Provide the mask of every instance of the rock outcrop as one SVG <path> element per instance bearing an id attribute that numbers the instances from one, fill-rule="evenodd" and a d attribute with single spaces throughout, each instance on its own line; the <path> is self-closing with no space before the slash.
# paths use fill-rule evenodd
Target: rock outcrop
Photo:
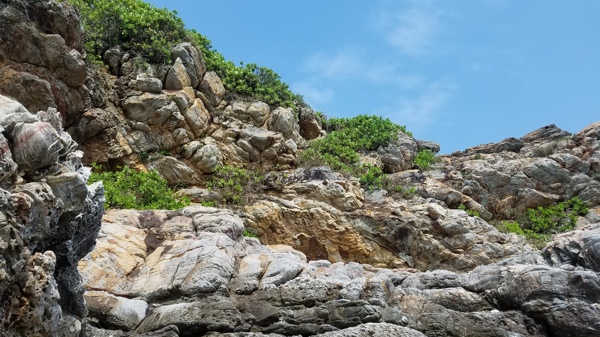
<path id="1" fill-rule="evenodd" d="M 483 206 L 496 217 L 505 218 L 514 218 L 524 213 L 526 209 L 539 206 L 547 206 L 576 196 L 592 207 L 600 205 L 600 141 L 599 137 L 600 121 L 573 135 L 552 125 L 541 128 L 526 135 L 519 139 L 509 138 L 499 143 L 482 145 L 443 157 L 445 166 L 443 172 L 439 172 L 438 178 L 454 189 L 470 197 Z"/>
<path id="2" fill-rule="evenodd" d="M 600 310 L 599 306 L 600 280 L 594 268 L 600 262 L 597 254 L 588 254 L 579 258 L 556 260 L 558 248 L 549 248 L 543 252 L 523 252 L 496 263 L 486 264 L 464 273 L 439 270 L 423 272 L 413 269 L 382 269 L 366 264 L 309 260 L 304 254 L 289 247 L 280 245 L 264 246 L 255 239 L 242 237 L 243 221 L 230 211 L 194 206 L 177 211 L 107 211 L 96 250 L 80 262 L 80 269 L 89 290 L 86 297 L 90 313 L 89 324 L 146 334 L 167 329 L 175 336 L 196 336 L 212 332 L 209 336 L 294 336 L 298 335 L 347 336 L 397 335 L 410 336 L 600 336 Z M 558 240 L 552 247 L 596 247 L 598 223 L 588 229 L 568 237 L 569 243 Z"/>
<path id="3" fill-rule="evenodd" d="M 0 94 L 0 330 L 2 336 L 79 336 L 82 321 L 87 312 L 83 296 L 84 289 L 77 267 L 77 262 L 94 247 L 103 211 L 104 198 L 102 185 L 98 183 L 86 186 L 89 170 L 81 165 L 83 152 L 75 150 L 76 145 L 62 127 L 62 119 L 57 110 L 52 108 L 32 114 L 22 105 Z"/>
<path id="4" fill-rule="evenodd" d="M 489 336 L 600 336 L 600 121 L 573 135 L 551 124 L 526 135 L 444 156 L 426 172 L 413 164 L 419 150 L 439 151 L 440 145 L 401 133 L 396 141 L 361 155 L 361 161 L 380 167 L 389 177 L 386 189 L 363 190 L 358 180 L 323 167 L 297 168 L 299 154 L 311 141 L 325 135 L 319 115 L 306 106 L 290 109 L 229 95 L 216 72 L 206 68 L 202 54 L 190 42 L 171 47 L 171 65 L 151 65 L 130 51 L 112 45 L 103 55 L 107 70 L 84 63 L 83 33 L 77 12 L 67 3 L 44 0 L 0 0 L 0 336 L 112 336 L 167 337 L 190 336 Z M 186 184 L 195 203 L 220 200 L 218 191 L 203 190 L 205 179 L 221 165 L 278 170 L 269 172 L 249 203 L 231 210 L 194 205 L 175 211 L 104 210 L 102 184 L 86 185 L 90 172 L 82 163 L 135 166 L 159 172 L 171 185 Z M 529 208 L 551 205 L 577 196 L 591 208 L 572 232 L 555 235 L 542 251 L 529 246 L 522 236 L 499 232 L 492 224 L 500 220 L 520 218 Z"/>

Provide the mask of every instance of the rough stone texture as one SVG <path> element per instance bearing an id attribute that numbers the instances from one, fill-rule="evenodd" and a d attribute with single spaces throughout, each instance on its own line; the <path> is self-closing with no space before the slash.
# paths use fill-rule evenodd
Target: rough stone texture
<path id="1" fill-rule="evenodd" d="M 242 237 L 243 221 L 230 211 L 195 206 L 176 211 L 107 211 L 96 250 L 81 261 L 79 266 L 91 296 L 99 291 L 108 292 L 117 297 L 135 298 L 147 302 L 151 308 L 135 331 L 143 335 L 175 326 L 179 336 L 194 336 L 206 334 L 213 336 L 291 336 L 299 335 L 354 336 L 388 335 L 411 336 L 600 336 L 599 303 L 600 281 L 596 272 L 584 266 L 549 266 L 539 252 L 523 252 L 499 262 L 481 266 L 461 274 L 445 270 L 421 272 L 414 269 L 380 269 L 367 264 L 307 260 L 305 255 L 287 246 L 263 246 L 257 240 Z M 577 234 L 579 241 L 594 240 L 595 230 L 584 230 Z M 98 315 L 97 324 L 108 324 L 107 318 Z M 598 255 L 590 255 L 589 259 L 597 265 Z M 559 239 L 553 246 L 562 246 Z"/>
<path id="2" fill-rule="evenodd" d="M 412 168 L 414 160 L 418 152 L 418 145 L 415 139 L 402 132 L 398 132 L 398 140 L 391 142 L 389 145 L 379 148 L 377 152 L 383 163 L 383 170 L 387 173 L 394 173 L 410 169 Z"/>
<path id="3" fill-rule="evenodd" d="M 200 85 L 201 92 L 206 95 L 210 102 L 213 107 L 217 107 L 222 100 L 225 95 L 225 89 L 220 79 L 217 74 L 213 71 L 208 71 L 204 76 Z"/>
<path id="4" fill-rule="evenodd" d="M 21 103 L 31 112 L 44 111 L 51 107 L 60 111 L 68 126 L 78 116 L 85 107 L 89 107 L 89 92 L 83 85 L 87 77 L 87 70 L 83 57 L 83 34 L 76 11 L 70 4 L 62 2 L 20 0 L 0 3 L 0 68 L 0 93 L 12 97 Z"/>
<path id="5" fill-rule="evenodd" d="M 86 187 L 89 170 L 81 165 L 82 152 L 75 150 L 76 145 L 68 134 L 62 130 L 62 119 L 56 110 L 51 108 L 36 115 L 30 114 L 21 104 L 0 95 L 0 122 L 2 153 L 0 163 L 3 169 L 11 170 L 0 175 L 0 278 L 0 328 L 4 336 L 51 336 L 60 334 L 64 336 L 79 336 L 80 321 L 87 313 L 84 303 L 81 279 L 76 267 L 78 261 L 94 247 L 103 211 L 103 189 L 100 183 Z"/>
<path id="6" fill-rule="evenodd" d="M 186 71 L 190 80 L 191 86 L 195 88 L 199 85 L 206 71 L 206 67 L 202 56 L 200 52 L 198 52 L 196 48 L 189 43 L 181 43 L 173 48 L 171 51 L 171 57 L 173 60 L 180 59 L 182 64 Z"/>
<path id="7" fill-rule="evenodd" d="M 180 90 L 184 88 L 192 85 L 191 79 L 183 62 L 181 58 L 177 58 L 168 73 L 165 82 L 165 89 L 170 90 Z"/>
<path id="8" fill-rule="evenodd" d="M 496 144 L 489 144 L 469 149 L 463 152 L 443 157 L 443 169 L 435 172 L 436 178 L 452 188 L 470 197 L 485 208 L 496 217 L 513 219 L 521 215 L 529 208 L 540 206 L 549 206 L 561 201 L 577 196 L 592 207 L 600 205 L 599 160 L 598 150 L 600 141 L 598 135 L 599 123 L 595 123 L 574 135 L 560 129 L 553 125 L 543 127 L 524 136 L 520 139 L 508 139 Z"/>
<path id="9" fill-rule="evenodd" d="M 308 108 L 301 108 L 299 115 L 299 121 L 300 133 L 305 139 L 309 140 L 314 139 L 318 137 L 322 134 L 321 124 L 317 115 L 312 109 Z"/>

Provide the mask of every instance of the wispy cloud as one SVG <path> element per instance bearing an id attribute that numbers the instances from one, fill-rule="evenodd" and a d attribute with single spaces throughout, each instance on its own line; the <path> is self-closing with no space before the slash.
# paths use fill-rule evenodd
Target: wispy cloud
<path id="1" fill-rule="evenodd" d="M 374 110 L 375 114 L 384 116 L 401 125 L 407 125 L 408 129 L 415 132 L 421 132 L 431 125 L 437 122 L 444 108 L 447 104 L 454 94 L 456 86 L 451 80 L 432 82 L 415 96 L 405 96 L 401 97 L 392 105 Z"/>
<path id="2" fill-rule="evenodd" d="M 422 78 L 418 75 L 407 73 L 402 73 L 402 67 L 399 59 L 390 57 L 374 56 L 364 49 L 357 47 L 343 47 L 332 51 L 322 52 L 315 53 L 307 57 L 303 64 L 304 71 L 308 73 L 310 77 L 317 78 L 324 81 L 344 81 L 349 80 L 364 81 L 368 81 L 373 84 L 384 85 L 393 85 L 398 86 L 404 89 L 409 89 L 422 84 Z"/>
<path id="3" fill-rule="evenodd" d="M 323 105 L 329 102 L 334 96 L 334 91 L 320 83 L 319 79 L 314 78 L 303 81 L 290 84 L 292 91 L 302 94 L 304 98 L 309 104 L 314 105 Z"/>
<path id="4" fill-rule="evenodd" d="M 442 12 L 435 4 L 432 0 L 413 0 L 408 7 L 394 8 L 387 6 L 373 16 L 374 27 L 383 32 L 386 40 L 389 44 L 399 49 L 402 53 L 412 56 L 419 56 L 425 53 L 431 46 L 434 42 L 436 37 L 440 31 L 440 19 Z"/>

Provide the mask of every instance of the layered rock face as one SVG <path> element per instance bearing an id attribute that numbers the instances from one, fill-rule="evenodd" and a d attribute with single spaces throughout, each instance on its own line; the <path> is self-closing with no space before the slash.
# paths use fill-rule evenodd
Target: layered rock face
<path id="1" fill-rule="evenodd" d="M 62 127 L 60 114 L 53 108 L 32 114 L 16 101 L 0 94 L 0 310 L 0 329 L 2 336 L 78 336 L 81 329 L 81 320 L 87 313 L 83 297 L 84 288 L 77 267 L 78 261 L 93 249 L 100 226 L 104 201 L 102 184 L 98 183 L 88 186 L 89 169 L 84 168 L 81 163 L 83 152 L 75 150 L 76 145 Z"/>
<path id="2" fill-rule="evenodd" d="M 108 328 L 113 336 L 125 336 L 124 331 L 134 331 L 141 336 L 198 336 L 211 332 L 209 336 L 296 336 L 300 335 L 353 336 L 600 336 L 600 280 L 597 273 L 599 260 L 597 252 L 600 222 L 558 239 L 542 252 L 519 253 L 498 263 L 486 264 L 464 273 L 441 270 L 422 272 L 412 269 L 384 269 L 365 264 L 309 260 L 303 253 L 282 245 L 264 246 L 255 239 L 242 237 L 243 221 L 230 211 L 193 205 L 178 211 L 108 211 L 104 218 L 96 250 L 80 262 L 80 269 L 88 289 L 86 298 L 92 324 L 85 328 L 84 337 L 110 333 L 93 325 Z"/>

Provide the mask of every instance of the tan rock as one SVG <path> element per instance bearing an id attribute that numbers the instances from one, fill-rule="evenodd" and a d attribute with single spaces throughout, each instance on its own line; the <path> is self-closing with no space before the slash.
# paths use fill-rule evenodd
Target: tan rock
<path id="1" fill-rule="evenodd" d="M 177 58 L 168 73 L 165 82 L 165 90 L 180 90 L 185 88 L 191 86 L 191 81 L 186 69 L 181 59 Z"/>
<path id="2" fill-rule="evenodd" d="M 210 102 L 213 107 L 217 107 L 224 97 L 226 92 L 221 80 L 218 76 L 214 71 L 208 71 L 204 76 L 200 85 L 200 90 L 206 95 Z"/>

